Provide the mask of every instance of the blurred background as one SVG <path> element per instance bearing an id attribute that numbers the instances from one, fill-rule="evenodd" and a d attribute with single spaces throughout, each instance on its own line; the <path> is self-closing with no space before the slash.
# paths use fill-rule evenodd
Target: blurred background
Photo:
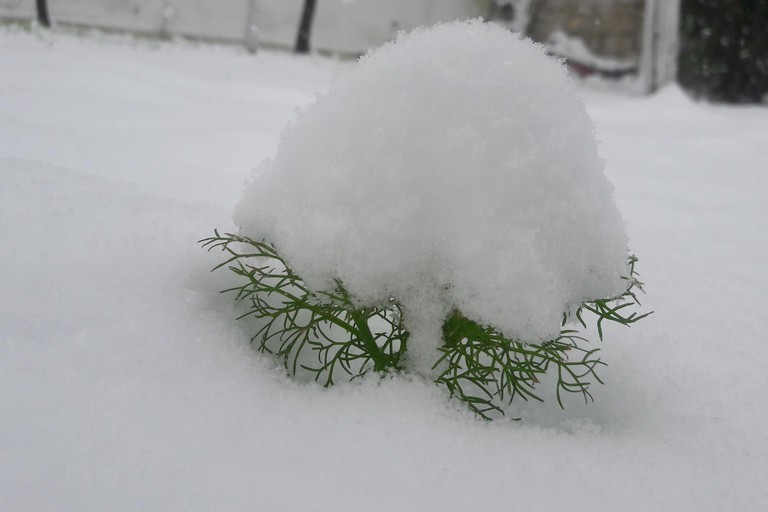
<path id="1" fill-rule="evenodd" d="M 545 44 L 552 54 L 565 58 L 576 75 L 634 92 L 651 93 L 668 82 L 677 81 L 693 95 L 716 101 L 760 103 L 768 102 L 768 0 L 296 0 L 0 0 L 0 19 L 8 21 L 38 22 L 45 26 L 90 27 L 133 32 L 158 37 L 179 36 L 240 43 L 253 52 L 260 47 L 289 49 L 299 52 L 319 52 L 354 58 L 394 38 L 398 32 L 443 21 L 482 17 Z"/>

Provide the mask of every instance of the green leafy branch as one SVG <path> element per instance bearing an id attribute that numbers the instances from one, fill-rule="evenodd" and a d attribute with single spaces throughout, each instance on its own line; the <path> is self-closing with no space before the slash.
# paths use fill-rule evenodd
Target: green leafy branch
<path id="1" fill-rule="evenodd" d="M 356 308 L 341 283 L 336 280 L 336 288 L 331 292 L 312 292 L 286 263 L 271 244 L 232 234 L 221 235 L 217 230 L 214 236 L 200 241 L 207 250 L 219 249 L 229 256 L 225 261 L 214 268 L 227 267 L 243 279 L 241 285 L 222 291 L 234 293 L 236 301 L 246 303 L 249 309 L 237 319 L 254 318 L 259 326 L 251 340 L 260 350 L 277 356 L 293 376 L 301 370 L 312 373 L 315 379 L 328 386 L 333 384 L 336 372 L 340 370 L 352 377 L 360 376 L 369 370 L 382 371 L 400 368 L 400 360 L 408 333 L 402 329 L 400 320 L 402 313 L 399 305 L 393 302 L 384 307 Z"/>
<path id="2" fill-rule="evenodd" d="M 445 367 L 435 382 L 445 385 L 451 394 L 457 396 L 483 417 L 488 418 L 493 413 L 503 414 L 502 405 L 511 402 L 517 397 L 526 400 L 545 401 L 534 391 L 541 378 L 555 366 L 557 373 L 557 386 L 556 395 L 558 403 L 563 406 L 562 393 L 580 393 L 590 399 L 590 378 L 602 383 L 595 371 L 596 366 L 604 364 L 594 356 L 598 349 L 586 350 L 579 347 L 577 341 L 588 341 L 578 336 L 575 330 L 563 329 L 557 339 L 540 344 L 523 342 L 507 338 L 491 327 L 481 325 L 454 311 L 444 325 L 443 329 L 445 344 L 441 349 L 442 354 L 434 368 Z"/>
<path id="3" fill-rule="evenodd" d="M 385 372 L 402 370 L 401 360 L 406 352 L 409 333 L 403 328 L 403 309 L 393 298 L 385 305 L 357 308 L 340 280 L 336 280 L 334 290 L 313 292 L 287 264 L 272 244 L 242 236 L 215 232 L 214 236 L 200 241 L 204 248 L 223 251 L 228 258 L 213 269 L 226 267 L 240 277 L 243 284 L 223 291 L 235 294 L 236 301 L 246 304 L 246 312 L 239 317 L 255 319 L 256 330 L 250 341 L 261 351 L 272 354 L 280 360 L 292 376 L 305 372 L 327 387 L 332 385 L 340 373 L 351 380 L 370 371 Z M 588 401 L 593 399 L 589 389 L 594 381 L 602 383 L 595 369 L 604 364 L 596 355 L 598 349 L 587 350 L 578 344 L 588 342 L 576 329 L 566 328 L 572 318 L 564 313 L 560 335 L 556 339 L 541 343 L 530 343 L 508 338 L 492 327 L 479 324 L 455 309 L 444 322 L 441 353 L 433 368 L 440 373 L 434 381 L 485 419 L 504 414 L 503 406 L 515 399 L 544 401 L 535 391 L 543 376 L 552 372 L 557 376 L 556 398 L 562 408 L 564 394 L 580 394 Z M 634 290 L 643 290 L 634 266 L 638 259 L 630 255 L 627 290 L 618 297 L 585 302 L 572 316 L 586 329 L 585 312 L 595 315 L 599 338 L 603 340 L 603 322 L 607 321 L 629 326 L 652 313 L 637 314 L 631 307 L 639 304 Z"/>
<path id="4" fill-rule="evenodd" d="M 636 256 L 630 254 L 629 261 L 629 276 L 622 277 L 628 284 L 627 290 L 622 295 L 613 298 L 601 299 L 586 302 L 577 311 L 575 316 L 581 325 L 586 329 L 587 325 L 583 318 L 583 312 L 588 311 L 597 316 L 596 324 L 600 341 L 604 340 L 602 327 L 604 320 L 628 326 L 652 314 L 652 312 L 638 314 L 631 309 L 634 305 L 641 305 L 634 290 L 643 291 L 643 283 L 638 280 L 639 276 L 635 269 L 636 264 L 638 260 Z M 624 312 L 630 312 L 625 317 Z"/>

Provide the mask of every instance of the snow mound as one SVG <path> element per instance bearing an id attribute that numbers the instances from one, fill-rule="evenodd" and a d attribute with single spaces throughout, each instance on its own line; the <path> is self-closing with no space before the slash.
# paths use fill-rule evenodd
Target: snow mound
<path id="1" fill-rule="evenodd" d="M 273 242 L 286 260 L 313 290 L 334 289 L 333 278 L 339 278 L 360 304 L 381 303 L 394 296 L 404 307 L 406 328 L 411 332 L 408 356 L 413 368 L 427 373 L 436 359 L 443 319 L 452 307 L 481 323 L 492 325 L 510 337 L 533 342 L 557 337 L 563 312 L 586 300 L 614 296 L 626 289 L 621 277 L 627 273 L 627 238 L 597 151 L 592 124 L 561 63 L 547 56 L 542 47 L 491 24 L 472 21 L 445 24 L 399 36 L 396 41 L 373 51 L 335 79 L 328 92 L 307 109 L 284 131 L 276 157 L 262 164 L 236 210 L 235 221 L 244 235 Z"/>

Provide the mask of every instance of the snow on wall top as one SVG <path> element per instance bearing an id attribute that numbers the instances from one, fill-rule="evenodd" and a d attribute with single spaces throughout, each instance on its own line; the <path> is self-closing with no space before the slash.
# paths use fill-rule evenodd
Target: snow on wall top
<path id="1" fill-rule="evenodd" d="M 626 288 L 620 277 L 627 272 L 627 238 L 597 151 L 592 125 L 561 64 L 547 56 L 542 47 L 491 24 L 473 21 L 445 24 L 399 36 L 396 41 L 371 52 L 334 80 L 328 93 L 320 97 L 284 131 L 276 157 L 261 166 L 238 206 L 234 217 L 244 235 L 273 242 L 292 267 L 313 289 L 333 289 L 333 279 L 338 277 L 361 304 L 381 303 L 394 296 L 404 307 L 406 328 L 411 331 L 408 356 L 414 368 L 428 373 L 441 338 L 440 327 L 446 313 L 456 306 L 468 317 L 493 326 L 511 337 L 533 342 L 557 337 L 563 312 L 585 300 L 618 295 Z"/>

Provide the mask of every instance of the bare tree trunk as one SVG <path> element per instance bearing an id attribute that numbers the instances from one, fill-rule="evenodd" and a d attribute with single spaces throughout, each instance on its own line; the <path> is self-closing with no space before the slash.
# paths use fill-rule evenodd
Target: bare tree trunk
<path id="1" fill-rule="evenodd" d="M 316 0 L 305 0 L 301 21 L 296 43 L 295 50 L 296 53 L 308 53 L 310 49 L 310 38 L 313 18 L 316 4 Z"/>
<path id="2" fill-rule="evenodd" d="M 41 25 L 45 27 L 51 27 L 50 18 L 48 10 L 47 0 L 36 0 L 38 20 Z"/>

